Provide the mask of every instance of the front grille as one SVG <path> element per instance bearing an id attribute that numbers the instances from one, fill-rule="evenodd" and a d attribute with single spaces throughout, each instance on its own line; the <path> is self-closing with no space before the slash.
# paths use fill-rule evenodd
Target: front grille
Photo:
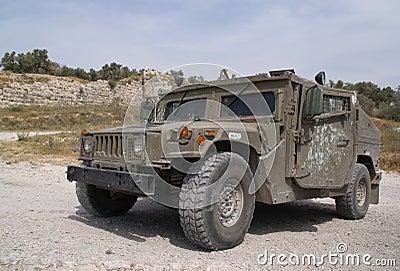
<path id="1" fill-rule="evenodd" d="M 123 135 L 96 135 L 95 138 L 95 156 L 101 157 L 118 158 L 123 157 L 122 136 Z"/>
<path id="2" fill-rule="evenodd" d="M 143 160 L 143 151 L 140 153 L 135 152 L 135 140 L 141 140 L 138 142 L 142 142 L 142 149 L 144 144 L 142 135 L 95 135 L 95 147 L 94 158 L 100 160 L 126 160 L 126 162 L 138 162 Z"/>

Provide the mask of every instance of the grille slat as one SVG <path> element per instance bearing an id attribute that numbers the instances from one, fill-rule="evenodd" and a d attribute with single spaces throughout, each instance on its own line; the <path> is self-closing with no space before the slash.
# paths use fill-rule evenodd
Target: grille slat
<path id="1" fill-rule="evenodd" d="M 123 156 L 122 155 L 122 137 L 118 137 L 117 152 L 119 157 Z"/>

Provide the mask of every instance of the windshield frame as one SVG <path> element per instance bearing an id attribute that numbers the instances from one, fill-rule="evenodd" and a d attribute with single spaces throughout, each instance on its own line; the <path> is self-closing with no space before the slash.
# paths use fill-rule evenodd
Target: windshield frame
<path id="1" fill-rule="evenodd" d="M 270 115 L 262 116 L 241 116 L 233 118 L 219 116 L 222 104 L 222 98 L 225 97 L 235 95 L 229 91 L 215 86 L 208 86 L 210 87 L 199 89 L 191 89 L 183 91 L 174 91 L 169 93 L 160 99 L 157 104 L 156 107 L 155 119 L 150 123 L 157 123 L 161 124 L 167 122 L 164 118 L 167 104 L 173 102 L 180 102 L 184 103 L 200 99 L 206 99 L 204 119 L 223 120 L 237 119 L 249 121 L 250 120 L 261 117 L 274 118 L 277 113 L 279 100 L 280 100 L 277 94 L 280 88 L 275 86 L 270 88 L 264 88 L 256 91 L 254 90 L 245 91 L 242 95 L 247 95 L 253 93 L 261 93 L 270 92 L 275 94 L 275 109 Z"/>

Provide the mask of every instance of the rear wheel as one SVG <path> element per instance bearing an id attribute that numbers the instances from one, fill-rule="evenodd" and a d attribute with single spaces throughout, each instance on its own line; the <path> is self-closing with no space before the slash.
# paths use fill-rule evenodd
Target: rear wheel
<path id="1" fill-rule="evenodd" d="M 197 245 L 207 249 L 218 250 L 231 248 L 241 243 L 250 225 L 253 215 L 255 203 L 255 195 L 248 192 L 252 179 L 252 175 L 249 167 L 245 160 L 239 155 L 232 153 L 219 153 L 212 156 L 205 162 L 203 166 L 196 171 L 197 173 L 189 174 L 185 177 L 180 196 L 180 207 L 179 212 L 181 225 L 187 238 Z"/>
<path id="2" fill-rule="evenodd" d="M 335 199 L 336 203 L 336 208 L 339 215 L 340 216 L 347 219 L 354 219 L 352 220 L 363 218 L 366 214 L 368 210 L 369 206 L 371 190 L 370 177 L 368 169 L 362 164 L 356 164 L 354 170 L 352 181 L 348 186 L 346 194 L 342 196 Z"/>
<path id="3" fill-rule="evenodd" d="M 134 205 L 137 200 L 137 196 L 134 196 L 99 188 L 93 185 L 77 182 L 76 185 L 76 191 L 77 197 L 80 203 L 85 210 L 92 214 L 96 216 L 105 217 L 116 216 L 121 215 L 127 212 Z"/>

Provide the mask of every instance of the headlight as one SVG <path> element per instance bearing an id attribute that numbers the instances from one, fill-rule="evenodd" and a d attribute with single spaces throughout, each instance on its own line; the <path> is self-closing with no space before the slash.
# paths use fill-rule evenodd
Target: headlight
<path id="1" fill-rule="evenodd" d="M 92 140 L 90 139 L 84 139 L 83 142 L 83 147 L 84 151 L 86 154 L 90 154 L 90 153 L 92 149 Z"/>
<path id="2" fill-rule="evenodd" d="M 136 139 L 135 137 L 134 144 L 134 152 L 135 156 L 141 156 L 141 155 L 143 151 L 143 141 L 141 137 L 137 137 Z"/>

